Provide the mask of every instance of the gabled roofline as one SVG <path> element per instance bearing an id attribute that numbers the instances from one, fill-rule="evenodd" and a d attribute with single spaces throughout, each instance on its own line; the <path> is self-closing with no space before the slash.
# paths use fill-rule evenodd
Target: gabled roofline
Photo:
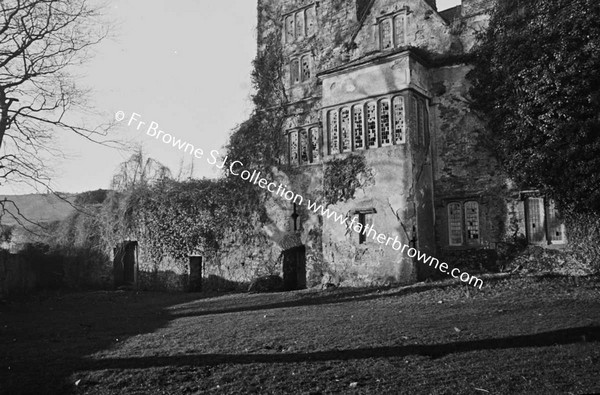
<path id="1" fill-rule="evenodd" d="M 367 17 L 376 0 L 370 0 L 370 2 L 366 8 L 364 13 L 358 21 L 356 28 L 350 37 L 350 43 L 354 42 L 358 34 L 362 28 Z M 445 11 L 438 11 L 437 7 L 432 6 L 428 1 L 422 0 L 433 12 L 439 15 L 441 20 L 447 25 L 450 23 L 443 17 L 441 13 Z M 407 5 L 407 11 L 411 12 Z M 462 5 L 457 6 L 462 8 Z"/>

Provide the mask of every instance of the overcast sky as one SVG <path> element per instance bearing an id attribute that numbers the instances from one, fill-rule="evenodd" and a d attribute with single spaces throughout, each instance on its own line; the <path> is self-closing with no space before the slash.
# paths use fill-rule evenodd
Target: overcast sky
<path id="1" fill-rule="evenodd" d="M 251 111 L 251 63 L 256 51 L 256 2 L 251 0 L 223 0 L 219 1 L 197 0 L 106 0 L 108 17 L 117 24 L 113 39 L 107 39 L 95 48 L 95 57 L 82 69 L 76 71 L 81 75 L 80 84 L 93 90 L 92 105 L 109 117 L 122 110 L 128 118 L 132 112 L 137 112 L 146 123 L 157 122 L 162 129 L 197 146 L 207 152 L 213 149 L 221 150 L 232 128 L 246 119 Z M 51 185 L 56 190 L 64 192 L 78 192 L 109 187 L 111 177 L 117 166 L 131 154 L 89 143 L 66 133 L 57 136 L 57 144 L 65 151 L 67 158 L 55 158 L 47 163 L 55 171 Z M 188 168 L 192 158 L 125 125 L 124 120 L 115 132 L 116 136 L 142 145 L 149 155 L 177 172 L 183 157 Z M 194 177 L 213 177 L 218 175 L 214 167 L 207 164 L 206 160 L 195 160 Z M 0 194 L 29 193 L 36 191 L 22 186 L 5 186 L 0 189 Z M 438 0 L 438 9 L 442 10 L 458 4 L 460 0 Z"/>

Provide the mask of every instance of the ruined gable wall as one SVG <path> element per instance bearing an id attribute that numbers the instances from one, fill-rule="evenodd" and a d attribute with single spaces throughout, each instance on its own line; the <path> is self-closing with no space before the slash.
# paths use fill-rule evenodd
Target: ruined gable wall
<path id="1" fill-rule="evenodd" d="M 420 48 L 433 53 L 446 53 L 450 51 L 452 42 L 449 32 L 449 27 L 437 12 L 428 4 L 422 0 L 407 0 L 403 1 L 387 0 L 376 0 L 368 14 L 362 27 L 356 36 L 355 41 L 357 48 L 353 54 L 353 58 L 359 58 L 380 50 L 380 37 L 378 19 L 385 15 L 407 9 L 406 24 L 406 46 Z"/>

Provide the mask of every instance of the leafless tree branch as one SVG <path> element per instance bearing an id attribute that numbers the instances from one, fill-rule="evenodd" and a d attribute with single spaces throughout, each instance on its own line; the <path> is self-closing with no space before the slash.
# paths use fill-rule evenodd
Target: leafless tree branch
<path id="1" fill-rule="evenodd" d="M 102 19 L 102 8 L 90 5 L 90 0 L 0 0 L 0 185 L 10 183 L 23 183 L 49 190 L 49 170 L 42 158 L 44 154 L 58 154 L 51 144 L 54 137 L 59 131 L 74 133 L 92 142 L 118 148 L 124 147 L 121 143 L 107 137 L 115 122 L 111 120 L 91 127 L 82 122 L 74 115 L 88 110 L 86 99 L 88 92 L 77 87 L 70 72 L 77 66 L 89 59 L 91 47 L 102 41 L 109 34 L 110 26 Z M 0 206 L 0 213 L 6 214 L 10 202 L 6 200 Z M 10 210 L 11 215 L 20 215 L 19 211 Z"/>

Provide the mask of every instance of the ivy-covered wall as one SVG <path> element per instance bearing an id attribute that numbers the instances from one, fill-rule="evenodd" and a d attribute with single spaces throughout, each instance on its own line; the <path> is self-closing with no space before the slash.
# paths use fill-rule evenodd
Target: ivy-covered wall
<path id="1" fill-rule="evenodd" d="M 206 274 L 242 283 L 262 274 L 282 273 L 281 252 L 299 245 L 306 246 L 307 286 L 331 282 L 343 285 L 359 285 L 414 282 L 434 274 L 427 267 L 421 267 L 413 259 L 369 238 L 360 243 L 358 234 L 341 224 L 309 210 L 305 205 L 308 200 L 319 202 L 325 208 L 351 218 L 361 212 L 369 212 L 369 224 L 379 232 L 430 254 L 438 253 L 444 241 L 444 199 L 457 193 L 483 192 L 486 196 L 486 209 L 482 211 L 482 230 L 491 238 L 503 233 L 504 201 L 494 201 L 504 182 L 482 152 L 474 154 L 477 123 L 466 111 L 463 85 L 468 67 L 455 62 L 452 66 L 434 66 L 433 59 L 458 56 L 473 45 L 473 33 L 464 26 L 447 21 L 424 0 L 408 0 L 402 3 L 383 0 L 374 1 L 360 22 L 356 1 L 344 0 L 259 0 L 258 5 L 258 52 L 254 64 L 255 110 L 249 119 L 232 132 L 227 149 L 229 156 L 244 163 L 245 168 L 258 171 L 303 197 L 305 204 L 297 205 L 250 185 L 237 184 L 235 191 L 226 199 L 217 193 L 198 204 L 200 212 L 172 213 L 182 195 L 164 206 L 168 216 L 179 218 L 173 236 L 186 242 L 171 240 L 167 228 L 150 237 L 155 230 L 146 228 L 139 236 L 141 249 L 140 269 L 149 284 L 169 284 L 180 288 L 188 271 L 186 254 L 195 253 L 205 256 Z M 429 124 L 422 138 L 417 135 L 417 113 L 406 106 L 406 141 L 401 144 L 329 156 L 327 131 L 323 108 L 354 100 L 401 91 L 408 101 L 414 95 L 429 99 Z M 395 51 L 402 56 L 383 59 L 380 52 L 378 18 L 408 6 L 407 46 Z M 288 145 L 284 136 L 288 130 L 307 126 L 317 127 L 320 132 L 320 157 L 316 164 L 287 165 Z M 316 33 L 297 40 L 286 40 L 286 17 L 315 6 Z M 292 83 L 291 60 L 310 55 L 310 74 L 299 83 Z M 156 255 L 143 237 L 169 242 L 172 247 L 160 246 Z M 186 217 L 206 219 L 206 227 L 191 226 L 192 232 L 187 231 Z M 471 17 L 477 29 L 485 20 L 476 15 Z M 213 211 L 215 201 L 228 209 Z M 222 230 L 218 236 L 209 234 L 216 227 Z M 247 202 L 249 207 L 238 209 L 239 201 Z M 226 182 L 236 183 L 236 179 L 226 175 Z M 238 231 L 244 222 L 253 224 Z M 225 227 L 214 218 L 225 220 Z"/>
<path id="2" fill-rule="evenodd" d="M 367 9 L 364 19 L 359 23 L 356 6 L 359 2 L 346 0 L 310 1 L 285 1 L 263 0 L 259 2 L 259 58 L 276 36 L 280 39 L 283 73 L 274 75 L 282 76 L 284 119 L 281 132 L 308 125 L 317 124 L 321 133 L 322 163 L 293 167 L 279 166 L 289 186 L 300 195 L 319 198 L 329 209 L 350 217 L 361 210 L 373 211 L 368 217 L 376 230 L 428 253 L 436 253 L 434 198 L 434 173 L 432 152 L 435 148 L 434 132 L 423 141 L 417 141 L 416 115 L 407 107 L 407 141 L 403 144 L 356 152 L 351 155 L 346 154 L 328 155 L 328 137 L 323 107 L 402 90 L 412 89 L 422 95 L 432 97 L 431 73 L 424 62 L 411 55 L 400 59 L 381 60 L 378 23 L 379 17 L 408 7 L 407 47 L 442 56 L 458 53 L 463 47 L 454 45 L 460 38 L 429 3 L 419 0 L 402 2 L 376 1 Z M 370 239 L 361 244 L 356 233 L 342 225 L 301 208 L 299 229 L 294 233 L 284 227 L 294 209 L 286 205 L 270 211 L 273 224 L 281 234 L 295 233 L 302 244 L 307 244 L 309 283 L 330 282 L 346 285 L 358 285 L 413 281 L 430 275 L 428 267 L 419 267 L 412 259 Z M 286 39 L 284 25 L 287 17 L 312 4 L 316 5 L 318 29 L 315 35 L 290 42 Z M 307 53 L 312 56 L 312 74 L 310 80 L 291 84 L 290 61 Z M 371 175 L 371 181 L 352 191 L 351 196 L 346 196 L 345 187 L 359 180 L 365 172 Z M 345 162 L 346 169 L 337 180 L 331 169 Z M 353 168 L 350 158 L 359 158 L 365 169 Z M 433 130 L 434 122 L 432 114 L 428 130 Z"/>

